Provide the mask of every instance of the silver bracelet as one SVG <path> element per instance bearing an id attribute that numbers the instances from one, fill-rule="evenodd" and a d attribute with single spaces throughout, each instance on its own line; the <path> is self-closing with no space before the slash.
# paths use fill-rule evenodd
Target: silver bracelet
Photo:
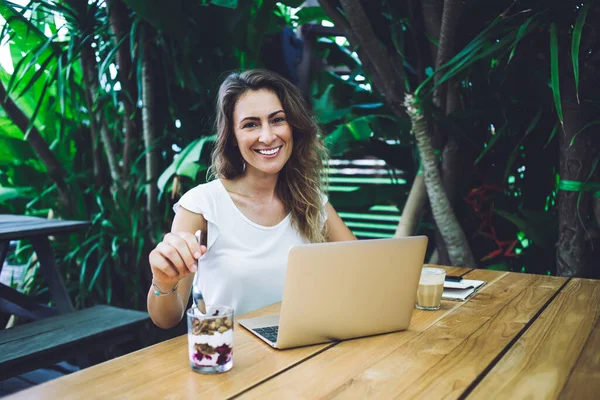
<path id="1" fill-rule="evenodd" d="M 177 290 L 179 283 L 178 281 L 175 286 L 173 288 L 166 292 L 162 291 L 152 280 L 152 285 L 155 290 L 154 289 L 154 294 L 157 296 L 163 296 L 168 295 L 172 293 Z"/>

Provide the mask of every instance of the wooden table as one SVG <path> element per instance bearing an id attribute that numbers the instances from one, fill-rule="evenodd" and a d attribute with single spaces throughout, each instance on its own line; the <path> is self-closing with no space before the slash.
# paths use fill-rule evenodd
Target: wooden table
<path id="1" fill-rule="evenodd" d="M 30 239 L 40 263 L 40 269 L 50 292 L 56 308 L 49 307 L 38 304 L 32 299 L 5 285 L 0 284 L 0 311 L 21 316 L 28 319 L 33 320 L 54 315 L 68 313 L 74 310 L 59 270 L 56 264 L 48 236 L 75 232 L 89 227 L 89 221 L 52 220 L 28 216 L 0 214 L 0 271 L 7 254 L 10 240 Z"/>
<path id="2" fill-rule="evenodd" d="M 468 302 L 443 302 L 439 311 L 414 311 L 410 328 L 406 331 L 335 343 L 323 344 L 282 351 L 274 350 L 237 325 L 235 330 L 234 367 L 229 373 L 211 376 L 194 373 L 189 368 L 186 336 L 179 337 L 15 394 L 10 399 L 78 399 L 87 398 L 132 399 L 204 399 L 249 398 L 298 399 L 336 398 L 416 398 L 435 399 L 466 398 L 473 399 L 558 398 L 573 399 L 598 398 L 600 390 L 600 281 L 573 279 L 483 270 L 471 270 L 447 267 L 448 272 L 488 281 L 487 285 Z M 274 314 L 280 308 L 278 304 L 245 315 L 254 316 Z"/>

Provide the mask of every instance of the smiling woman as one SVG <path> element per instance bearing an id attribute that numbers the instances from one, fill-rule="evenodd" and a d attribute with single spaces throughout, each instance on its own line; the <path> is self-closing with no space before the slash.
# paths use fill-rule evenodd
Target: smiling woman
<path id="1" fill-rule="evenodd" d="M 330 204 L 321 186 L 325 150 L 319 138 L 319 129 L 306 107 L 298 89 L 279 75 L 263 69 L 230 74 L 220 86 L 217 103 L 217 141 L 213 154 L 212 176 L 216 179 L 208 183 L 201 184 L 186 193 L 175 206 L 176 213 L 171 231 L 149 256 L 153 277 L 153 286 L 148 295 L 148 310 L 157 326 L 169 327 L 179 323 L 189 298 L 194 273 L 198 274 L 196 292 L 203 293 L 206 304 L 231 306 L 240 314 L 280 301 L 282 297 L 288 250 L 293 245 L 314 242 L 349 240 L 356 239 Z M 193 233 L 199 230 L 206 232 L 201 246 Z"/>

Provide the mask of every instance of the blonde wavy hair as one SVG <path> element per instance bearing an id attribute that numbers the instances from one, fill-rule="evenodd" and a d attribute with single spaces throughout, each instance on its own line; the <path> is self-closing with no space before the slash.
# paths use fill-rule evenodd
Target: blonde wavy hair
<path id="1" fill-rule="evenodd" d="M 293 148 L 291 156 L 279 174 L 276 188 L 276 192 L 290 214 L 292 225 L 312 243 L 325 241 L 324 222 L 325 211 L 321 196 L 325 189 L 323 182 L 323 160 L 327 157 L 327 153 L 319 137 L 319 128 L 307 108 L 300 92 L 294 85 L 276 73 L 266 70 L 255 69 L 230 74 L 220 86 L 216 108 L 216 121 L 217 139 L 212 155 L 211 176 L 233 179 L 243 174 L 245 161 L 242 157 L 238 147 L 234 146 L 233 113 L 238 100 L 245 92 L 265 89 L 270 90 L 278 96 L 292 130 L 293 140 Z"/>

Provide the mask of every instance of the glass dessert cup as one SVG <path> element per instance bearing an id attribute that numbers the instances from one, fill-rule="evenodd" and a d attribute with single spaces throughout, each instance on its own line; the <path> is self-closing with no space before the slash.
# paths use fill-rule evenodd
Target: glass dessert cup
<path id="1" fill-rule="evenodd" d="M 234 312 L 233 308 L 226 306 L 215 305 L 211 306 L 206 306 L 206 314 L 202 314 L 194 305 L 187 311 L 188 327 L 188 341 L 190 365 L 194 371 L 204 374 L 212 374 L 225 372 L 230 370 L 233 365 L 232 355 L 233 351 L 233 330 Z"/>

